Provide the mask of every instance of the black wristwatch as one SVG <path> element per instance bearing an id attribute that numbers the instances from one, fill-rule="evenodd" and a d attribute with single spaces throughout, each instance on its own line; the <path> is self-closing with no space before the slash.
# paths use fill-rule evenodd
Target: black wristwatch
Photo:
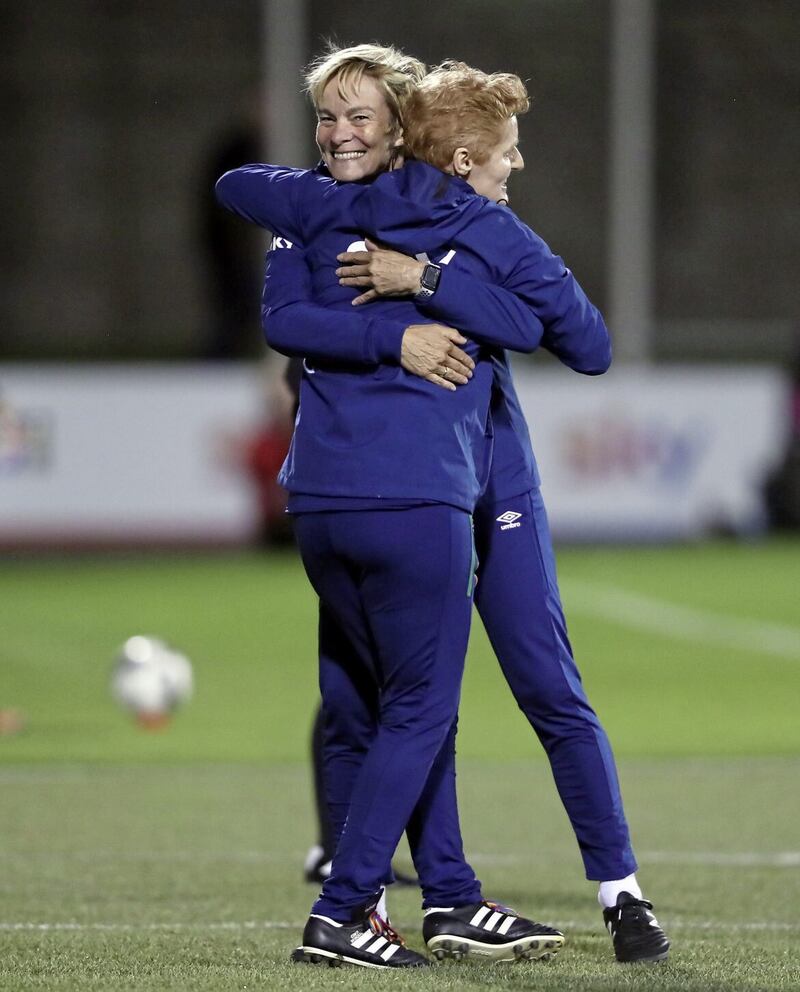
<path id="1" fill-rule="evenodd" d="M 433 263 L 426 263 L 422 271 L 420 278 L 420 289 L 415 295 L 415 299 L 422 301 L 428 300 L 433 295 L 437 288 L 441 277 L 441 266 Z"/>

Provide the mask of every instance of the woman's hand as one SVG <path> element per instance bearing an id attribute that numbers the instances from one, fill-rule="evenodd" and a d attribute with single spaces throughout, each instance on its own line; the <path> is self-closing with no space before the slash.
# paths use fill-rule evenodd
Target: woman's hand
<path id="1" fill-rule="evenodd" d="M 402 338 L 401 351 L 401 365 L 406 370 L 448 390 L 454 391 L 458 385 L 465 385 L 472 376 L 475 363 L 458 345 L 466 343 L 466 339 L 455 329 L 439 324 L 420 324 L 407 327 Z"/>
<path id="2" fill-rule="evenodd" d="M 382 248 L 366 238 L 367 252 L 346 252 L 337 256 L 337 261 L 343 264 L 336 271 L 340 285 L 368 289 L 352 301 L 352 305 L 357 306 L 380 297 L 414 296 L 420 289 L 420 279 L 425 263 L 396 251 Z"/>

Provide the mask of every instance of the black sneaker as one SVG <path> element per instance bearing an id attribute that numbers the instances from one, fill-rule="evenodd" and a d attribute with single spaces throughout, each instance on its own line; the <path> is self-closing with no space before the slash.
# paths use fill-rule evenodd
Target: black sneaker
<path id="1" fill-rule="evenodd" d="M 305 926 L 302 945 L 291 954 L 291 961 L 298 963 L 325 965 L 336 967 L 346 964 L 379 969 L 424 967 L 430 965 L 430 961 L 423 956 L 407 948 L 403 939 L 393 928 L 374 911 L 376 903 L 374 901 L 357 914 L 358 918 L 351 923 L 340 923 L 319 915 L 312 915 Z"/>
<path id="2" fill-rule="evenodd" d="M 617 961 L 624 963 L 647 962 L 657 962 L 667 958 L 670 945 L 669 941 L 652 912 L 653 907 L 650 902 L 634 898 L 630 893 L 623 892 L 619 894 L 615 907 L 603 909 L 603 920 L 612 938 Z"/>
<path id="3" fill-rule="evenodd" d="M 546 959 L 555 955 L 564 943 L 564 936 L 560 931 L 518 916 L 512 909 L 493 903 L 484 901 L 463 907 L 448 909 L 431 909 L 426 912 L 423 924 L 423 936 L 430 951 L 439 960 L 449 957 L 459 960 L 469 954 L 497 961 L 514 961 L 524 959 Z"/>

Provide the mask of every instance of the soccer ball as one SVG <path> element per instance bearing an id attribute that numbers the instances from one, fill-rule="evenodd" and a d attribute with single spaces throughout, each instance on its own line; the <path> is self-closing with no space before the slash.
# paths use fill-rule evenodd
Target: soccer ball
<path id="1" fill-rule="evenodd" d="M 115 659 L 111 680 L 112 695 L 119 704 L 134 714 L 139 722 L 146 726 L 160 726 L 165 724 L 174 710 L 190 698 L 193 690 L 192 666 L 188 658 L 158 638 L 138 635 L 130 638 L 122 645 Z"/>

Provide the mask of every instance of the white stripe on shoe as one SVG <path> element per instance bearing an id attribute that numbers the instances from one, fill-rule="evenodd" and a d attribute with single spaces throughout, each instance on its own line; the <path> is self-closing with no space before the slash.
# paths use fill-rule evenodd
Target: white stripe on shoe
<path id="1" fill-rule="evenodd" d="M 379 935 L 370 945 L 364 948 L 365 952 L 375 954 L 390 942 L 384 937 Z"/>
<path id="2" fill-rule="evenodd" d="M 500 921 L 504 914 L 494 911 L 488 919 L 483 925 L 483 930 L 492 931 L 499 921 Z"/>
<path id="3" fill-rule="evenodd" d="M 490 907 L 484 905 L 479 908 L 470 921 L 470 925 L 477 926 L 489 915 L 491 911 Z"/>
<path id="4" fill-rule="evenodd" d="M 368 929 L 361 933 L 351 942 L 351 946 L 360 949 L 375 938 L 374 932 Z"/>
<path id="5" fill-rule="evenodd" d="M 399 949 L 400 945 L 396 943 L 392 943 L 382 952 L 380 956 L 384 961 L 388 961 Z"/>
<path id="6" fill-rule="evenodd" d="M 506 916 L 502 923 L 497 927 L 496 933 L 499 934 L 505 935 L 513 924 L 515 917 L 511 916 Z"/>

